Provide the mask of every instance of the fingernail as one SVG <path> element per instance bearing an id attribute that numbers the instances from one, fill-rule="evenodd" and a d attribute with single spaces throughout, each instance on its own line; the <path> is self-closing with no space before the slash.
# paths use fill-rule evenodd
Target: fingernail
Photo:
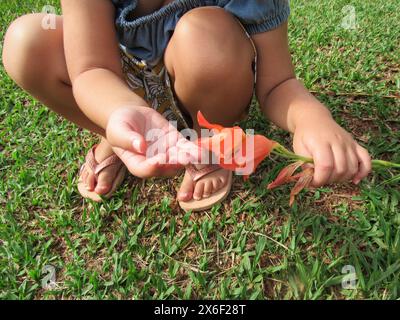
<path id="1" fill-rule="evenodd" d="M 134 140 L 132 144 L 134 149 L 136 149 L 134 150 L 140 152 L 142 151 L 141 148 L 141 144 L 140 140 Z"/>

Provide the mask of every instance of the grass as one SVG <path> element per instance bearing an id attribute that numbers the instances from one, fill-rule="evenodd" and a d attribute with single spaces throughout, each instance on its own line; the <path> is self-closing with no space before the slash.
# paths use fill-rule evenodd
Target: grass
<path id="1" fill-rule="evenodd" d="M 87 150 L 95 141 L 93 136 L 64 121 L 19 89 L 6 75 L 1 65 L 0 137 L 0 298 L 7 299 L 170 299 L 176 298 L 240 299 L 398 299 L 400 295 L 400 193 L 398 184 L 381 185 L 383 181 L 391 177 L 390 173 L 374 174 L 358 187 L 347 184 L 322 188 L 302 194 L 294 207 L 289 209 L 287 188 L 267 192 L 266 185 L 283 165 L 274 160 L 266 162 L 246 184 L 237 178 L 230 198 L 223 204 L 201 214 L 184 214 L 177 205 L 174 194 L 180 179 L 143 181 L 130 177 L 112 200 L 99 205 L 83 200 L 76 191 L 76 179 L 78 168 Z M 350 131 L 377 158 L 400 162 L 399 126 L 400 52 L 400 14 L 397 0 L 379 1 L 352 0 L 357 16 L 357 30 L 346 30 L 340 27 L 343 16 L 342 9 L 349 1 L 294 0 L 292 4 L 292 16 L 290 22 L 290 40 L 298 75 L 305 83 L 332 111 L 337 121 Z M 44 4 L 57 4 L 56 0 L 23 1 L 9 0 L 0 2 L 0 36 L 1 40 L 9 23 L 19 15 L 40 10 Z M 267 126 L 254 107 L 251 117 L 245 126 L 256 129 L 290 146 L 290 136 L 273 126 Z M 45 265 L 55 266 L 57 286 L 50 290 L 42 289 Z M 341 285 L 344 275 L 343 268 L 348 265 L 353 266 L 357 277 L 355 289 L 344 289 Z"/>

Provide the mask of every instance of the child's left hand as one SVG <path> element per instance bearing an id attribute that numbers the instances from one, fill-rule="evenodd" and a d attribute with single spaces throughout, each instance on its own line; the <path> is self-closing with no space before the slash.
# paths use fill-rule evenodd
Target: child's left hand
<path id="1" fill-rule="evenodd" d="M 336 123 L 331 117 L 320 116 L 308 117 L 306 121 L 297 125 L 294 134 L 294 140 L 293 142 L 294 150 L 297 154 L 313 158 L 315 166 L 314 178 L 312 185 L 318 187 L 329 183 L 351 181 L 357 184 L 371 172 L 371 159 L 367 150 L 359 145 L 352 136 Z"/>

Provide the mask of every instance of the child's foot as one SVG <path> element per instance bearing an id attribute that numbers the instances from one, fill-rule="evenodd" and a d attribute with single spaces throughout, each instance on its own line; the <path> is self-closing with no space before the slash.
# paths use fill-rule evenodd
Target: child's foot
<path id="1" fill-rule="evenodd" d="M 93 153 L 95 162 L 92 166 L 88 165 L 88 160 L 83 166 L 80 173 L 79 182 L 79 188 L 82 195 L 96 201 L 100 201 L 102 199 L 97 195 L 108 195 L 116 186 L 116 184 L 120 184 L 123 181 L 116 181 L 116 179 L 121 180 L 122 172 L 125 174 L 125 168 L 122 162 L 117 157 L 113 157 L 114 153 L 108 142 L 103 138 L 99 145 L 96 146 Z M 104 167 L 97 174 L 93 167 L 97 165 Z M 106 160 L 108 162 L 112 163 L 102 163 Z M 95 195 L 91 196 L 92 192 Z"/>
<path id="2" fill-rule="evenodd" d="M 196 211 L 205 210 L 224 200 L 228 194 L 229 194 L 232 182 L 232 172 L 215 166 L 205 165 L 197 165 L 192 169 L 188 168 L 186 172 L 178 194 L 177 198 L 181 206 L 184 210 L 189 210 Z"/>

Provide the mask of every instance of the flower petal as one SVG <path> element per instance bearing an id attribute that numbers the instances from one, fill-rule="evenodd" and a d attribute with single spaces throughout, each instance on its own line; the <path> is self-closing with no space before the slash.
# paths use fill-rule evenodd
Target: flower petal
<path id="1" fill-rule="evenodd" d="M 246 135 L 242 129 L 237 126 L 228 128 L 215 124 L 210 124 L 199 110 L 197 115 L 198 121 L 201 126 L 206 128 L 216 130 L 215 136 L 202 138 L 199 142 L 201 146 L 214 153 L 220 161 L 219 165 L 224 168 L 234 171 L 245 167 L 250 169 L 250 174 L 254 172 L 258 166 L 271 152 L 276 145 L 279 145 L 274 141 L 270 140 L 261 135 Z"/>
<path id="2" fill-rule="evenodd" d="M 305 169 L 302 172 L 297 175 L 298 179 L 297 183 L 291 191 L 290 196 L 290 201 L 289 203 L 291 207 L 295 201 L 295 197 L 304 189 L 309 187 L 313 179 L 314 172 L 314 168 L 310 167 Z"/>
<path id="3" fill-rule="evenodd" d="M 244 166 L 246 162 L 240 163 L 236 160 L 241 160 L 237 155 L 240 151 L 245 140 L 245 136 L 242 130 L 238 127 L 233 128 L 224 128 L 218 133 L 211 137 L 205 137 L 200 139 L 198 143 L 201 147 L 206 149 L 214 154 L 217 158 L 221 167 L 234 171 L 236 168 Z"/>
<path id="4" fill-rule="evenodd" d="M 270 190 L 289 182 L 293 181 L 293 175 L 297 169 L 303 165 L 305 163 L 302 161 L 298 161 L 296 162 L 291 164 L 286 167 L 279 173 L 277 177 L 273 182 L 269 184 L 267 188 Z"/>
<path id="5" fill-rule="evenodd" d="M 213 124 L 209 123 L 201 112 L 202 111 L 198 111 L 197 116 L 197 120 L 200 126 L 211 130 L 212 129 L 213 129 L 219 132 L 220 131 L 225 128 L 222 126 L 217 124 Z"/>
<path id="6" fill-rule="evenodd" d="M 255 135 L 254 138 L 254 171 L 255 171 L 259 164 L 267 157 L 268 157 L 276 144 L 277 143 L 273 141 L 268 139 L 264 136 L 260 135 Z"/>

